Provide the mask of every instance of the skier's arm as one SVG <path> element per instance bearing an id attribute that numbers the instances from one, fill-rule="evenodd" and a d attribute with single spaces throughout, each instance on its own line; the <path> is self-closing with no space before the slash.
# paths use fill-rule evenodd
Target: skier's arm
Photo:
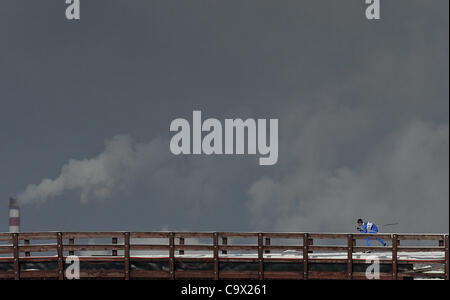
<path id="1" fill-rule="evenodd" d="M 362 233 L 367 233 L 367 227 L 364 225 L 358 228 L 358 230 Z"/>

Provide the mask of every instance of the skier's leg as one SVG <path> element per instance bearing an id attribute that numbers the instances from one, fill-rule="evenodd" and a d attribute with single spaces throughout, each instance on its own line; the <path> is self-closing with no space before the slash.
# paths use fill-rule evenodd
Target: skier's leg
<path id="1" fill-rule="evenodd" d="M 380 238 L 376 238 L 376 240 L 382 244 L 384 246 L 386 246 L 386 243 Z M 373 228 L 370 233 L 374 234 L 378 233 L 378 228 Z"/>
<path id="2" fill-rule="evenodd" d="M 370 246 L 370 237 L 367 237 L 366 242 L 367 246 Z"/>
<path id="3" fill-rule="evenodd" d="M 386 246 L 386 242 L 385 242 L 380 238 L 376 238 L 376 240 L 382 244 L 384 246 Z"/>

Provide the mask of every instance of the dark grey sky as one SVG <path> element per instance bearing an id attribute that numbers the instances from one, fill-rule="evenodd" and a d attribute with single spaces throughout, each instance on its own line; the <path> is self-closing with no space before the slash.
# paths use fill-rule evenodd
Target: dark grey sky
<path id="1" fill-rule="evenodd" d="M 382 0 L 382 20 L 370 22 L 364 16 L 365 5 L 363 0 L 225 1 L 81 0 L 81 21 L 69 22 L 64 18 L 65 0 L 1 0 L 0 5 L 0 197 L 0 223 L 6 232 L 8 221 L 8 198 L 24 191 L 29 184 L 39 184 L 44 178 L 57 179 L 71 159 L 85 171 L 105 161 L 111 166 L 104 181 L 83 177 L 83 185 L 70 185 L 59 195 L 22 207 L 23 231 L 54 230 L 203 230 L 352 231 L 355 219 L 362 216 L 380 224 L 400 221 L 399 232 L 448 232 L 449 164 L 449 29 L 448 0 Z M 259 166 L 255 156 L 175 157 L 169 151 L 169 122 L 178 117 L 188 118 L 199 108 L 207 118 L 280 118 L 280 152 L 278 164 L 268 167 Z M 128 145 L 141 144 L 129 153 Z"/>

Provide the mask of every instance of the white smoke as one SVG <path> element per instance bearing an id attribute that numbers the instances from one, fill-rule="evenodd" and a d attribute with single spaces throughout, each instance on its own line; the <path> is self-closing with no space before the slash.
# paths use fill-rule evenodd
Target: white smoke
<path id="1" fill-rule="evenodd" d="M 55 179 L 43 179 L 38 185 L 32 184 L 27 186 L 25 190 L 17 196 L 21 204 L 25 204 L 39 202 L 43 202 L 50 198 L 60 196 L 65 192 L 71 190 L 80 190 L 80 202 L 85 203 L 92 199 L 104 199 L 110 197 L 115 190 L 123 188 L 144 169 L 157 168 L 160 163 L 164 161 L 168 152 L 164 147 L 168 146 L 160 139 L 156 139 L 149 143 L 134 143 L 131 137 L 127 135 L 118 135 L 105 143 L 105 151 L 93 159 L 71 160 L 62 167 L 60 175 Z"/>
<path id="2" fill-rule="evenodd" d="M 254 183 L 249 190 L 250 199 L 247 204 L 252 213 L 255 227 L 273 228 L 278 231 L 346 231 L 358 217 L 368 218 L 381 224 L 396 221 L 400 222 L 399 230 L 405 232 L 443 232 L 448 221 L 449 175 L 449 123 L 436 125 L 420 121 L 413 121 L 398 129 L 384 139 L 382 143 L 370 150 L 360 166 L 335 166 L 336 158 L 325 164 L 321 161 L 314 161 L 315 157 L 326 157 L 329 152 L 338 151 L 337 147 L 316 148 L 320 153 L 309 152 L 308 142 L 313 143 L 315 139 L 307 139 L 301 130 L 299 134 L 305 138 L 298 139 L 305 143 L 304 147 L 297 148 L 297 153 L 285 158 L 286 168 L 282 176 L 264 177 Z M 325 132 L 313 127 L 318 135 Z M 297 166 L 290 171 L 287 167 L 292 165 Z M 324 134 L 325 139 L 331 137 Z"/>

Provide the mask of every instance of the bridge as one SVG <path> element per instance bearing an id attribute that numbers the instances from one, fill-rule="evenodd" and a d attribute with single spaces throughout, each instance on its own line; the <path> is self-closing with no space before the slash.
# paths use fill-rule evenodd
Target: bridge
<path id="1" fill-rule="evenodd" d="M 232 279 L 296 279 L 300 280 L 317 279 L 361 280 L 368 279 L 367 270 L 377 262 L 380 271 L 377 279 L 388 280 L 396 280 L 422 278 L 449 279 L 449 241 L 448 234 L 375 234 L 326 233 L 224 232 L 35 232 L 31 233 L 0 233 L 0 279 L 49 279 L 62 280 L 67 279 L 66 271 L 71 262 L 71 257 L 76 256 L 80 263 L 80 279 L 207 279 L 211 280 Z M 387 241 L 388 246 L 367 246 L 364 241 L 368 237 L 373 238 L 378 237 Z"/>

